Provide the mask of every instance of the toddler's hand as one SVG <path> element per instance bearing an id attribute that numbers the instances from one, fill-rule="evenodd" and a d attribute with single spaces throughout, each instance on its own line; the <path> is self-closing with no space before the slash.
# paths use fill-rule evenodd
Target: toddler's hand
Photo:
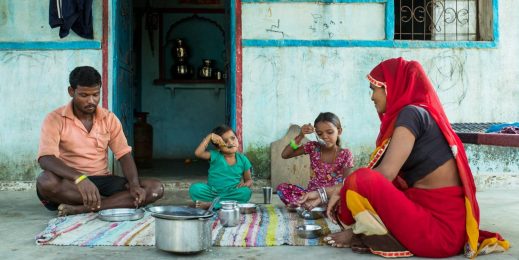
<path id="1" fill-rule="evenodd" d="M 240 183 L 237 187 L 239 188 L 240 187 L 247 187 L 251 188 L 252 187 L 253 181 L 252 180 L 248 180 L 244 182 L 242 180 Z"/>
<path id="2" fill-rule="evenodd" d="M 214 134 L 212 134 L 210 135 L 211 141 L 212 142 L 220 147 L 222 146 L 226 146 L 225 142 L 223 140 L 220 135 Z"/>

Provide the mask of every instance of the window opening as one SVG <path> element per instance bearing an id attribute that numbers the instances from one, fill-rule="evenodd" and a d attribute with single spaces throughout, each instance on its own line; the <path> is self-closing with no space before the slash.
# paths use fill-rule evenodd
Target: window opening
<path id="1" fill-rule="evenodd" d="M 480 38 L 478 34 L 479 14 L 479 0 L 395 0 L 395 40 L 421 40 L 444 41 L 476 41 Z"/>

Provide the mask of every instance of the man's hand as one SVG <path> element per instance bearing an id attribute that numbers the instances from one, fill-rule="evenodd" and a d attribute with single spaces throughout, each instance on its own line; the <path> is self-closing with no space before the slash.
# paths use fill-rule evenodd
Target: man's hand
<path id="1" fill-rule="evenodd" d="M 87 208 L 91 209 L 93 211 L 99 209 L 101 206 L 101 196 L 100 196 L 98 188 L 87 178 L 81 181 L 76 185 L 82 197 L 83 201 L 83 205 Z"/>
<path id="2" fill-rule="evenodd" d="M 239 188 L 242 187 L 247 187 L 251 188 L 253 184 L 253 182 L 251 179 L 244 182 L 242 180 L 238 185 L 237 187 Z"/>
<path id="3" fill-rule="evenodd" d="M 132 197 L 135 198 L 134 203 L 135 206 L 137 207 L 143 203 L 146 199 L 146 192 L 143 188 L 138 185 L 132 185 L 134 186 L 130 186 L 129 190 Z"/>

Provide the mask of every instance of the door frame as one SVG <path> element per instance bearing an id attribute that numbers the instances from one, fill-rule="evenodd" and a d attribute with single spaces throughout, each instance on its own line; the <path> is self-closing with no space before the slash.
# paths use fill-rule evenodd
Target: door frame
<path id="1" fill-rule="evenodd" d="M 240 150 L 243 150 L 242 116 L 242 23 L 241 10 L 242 4 L 241 0 L 230 0 L 230 31 L 231 45 L 230 55 L 231 53 L 230 62 L 230 87 L 229 91 L 231 92 L 230 108 L 230 125 L 235 131 L 240 144 Z"/>
<path id="2" fill-rule="evenodd" d="M 243 142 L 242 137 L 242 47 L 241 0 L 229 0 L 230 8 L 230 56 L 230 80 L 229 91 L 231 92 L 230 109 L 230 126 L 236 131 L 237 137 L 241 140 L 240 145 L 241 147 Z M 117 0 L 103 0 L 103 27 L 102 50 L 102 82 L 103 86 L 102 91 L 102 105 L 105 109 L 109 107 L 108 96 L 109 94 L 108 87 L 111 82 L 112 92 L 114 87 L 113 82 L 109 80 L 109 72 L 110 60 L 114 59 L 114 54 L 108 50 L 115 50 L 114 42 L 113 38 L 109 46 L 109 34 L 112 38 L 115 35 L 108 25 L 108 21 L 113 21 L 114 15 L 117 11 Z M 116 78 L 117 70 L 111 69 L 111 78 Z M 112 95 L 112 111 L 116 100 L 114 95 Z M 110 14 L 109 10 L 112 10 Z"/>
<path id="3" fill-rule="evenodd" d="M 102 5 L 102 39 L 101 43 L 102 55 L 102 107 L 108 110 L 108 96 L 109 92 L 108 90 L 109 86 L 108 81 L 109 76 L 108 73 L 108 65 L 109 67 L 108 60 L 109 51 L 108 40 L 109 28 L 108 24 L 109 18 L 109 5 L 108 0 L 103 0 Z"/>

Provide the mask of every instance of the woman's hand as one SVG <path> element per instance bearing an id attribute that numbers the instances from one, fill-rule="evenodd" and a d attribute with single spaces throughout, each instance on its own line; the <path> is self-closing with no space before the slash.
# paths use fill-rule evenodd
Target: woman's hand
<path id="1" fill-rule="evenodd" d="M 318 206 L 322 203 L 322 201 L 317 191 L 311 191 L 313 192 L 309 192 L 303 195 L 297 202 L 298 205 L 303 207 L 308 210 L 310 210 Z"/>
<path id="2" fill-rule="evenodd" d="M 331 219 L 333 223 L 337 224 L 337 219 L 335 219 L 335 211 L 338 206 L 337 202 L 338 203 L 340 199 L 340 191 L 342 187 L 340 184 L 333 187 L 329 188 L 329 192 L 328 194 L 329 198 L 326 212 L 327 216 Z"/>
<path id="3" fill-rule="evenodd" d="M 306 124 L 301 127 L 301 131 L 300 136 L 301 134 L 304 138 L 304 135 L 313 133 L 315 131 L 313 126 L 310 124 Z"/>

